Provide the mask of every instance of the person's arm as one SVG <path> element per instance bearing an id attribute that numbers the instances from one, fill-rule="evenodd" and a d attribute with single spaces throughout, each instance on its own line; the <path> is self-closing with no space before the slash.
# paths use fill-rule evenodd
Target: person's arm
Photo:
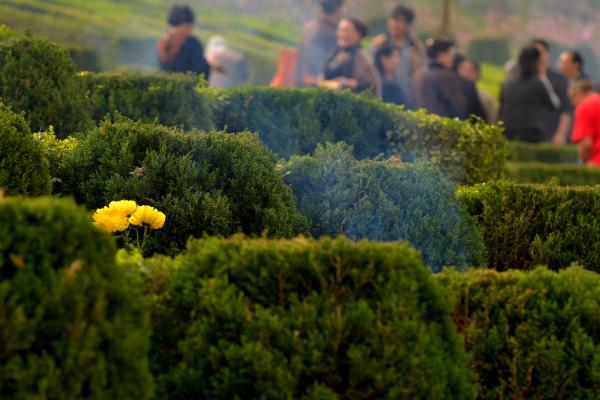
<path id="1" fill-rule="evenodd" d="M 580 141 L 579 146 L 579 155 L 584 164 L 586 164 L 590 161 L 592 153 L 593 145 L 593 140 L 589 137 L 585 137 Z"/>
<path id="2" fill-rule="evenodd" d="M 572 119 L 570 114 L 566 112 L 563 112 L 560 117 L 559 125 L 553 137 L 553 143 L 558 144 L 566 144 L 567 140 L 567 136 L 570 128 Z"/>

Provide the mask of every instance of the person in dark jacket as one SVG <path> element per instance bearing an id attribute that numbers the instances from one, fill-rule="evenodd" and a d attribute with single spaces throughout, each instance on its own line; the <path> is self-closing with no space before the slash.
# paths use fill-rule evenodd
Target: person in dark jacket
<path id="1" fill-rule="evenodd" d="M 367 23 L 355 18 L 341 20 L 337 32 L 337 49 L 329 59 L 325 66 L 323 74 L 323 79 L 319 81 L 318 86 L 327 88 L 340 89 L 350 89 L 356 93 L 371 91 L 376 98 L 381 98 L 381 79 L 376 69 L 367 53 L 361 49 L 361 41 L 367 36 L 369 29 Z"/>
<path id="2" fill-rule="evenodd" d="M 453 69 L 454 71 L 459 77 L 467 103 L 466 108 L 466 115 L 469 116 L 473 115 L 481 118 L 485 120 L 486 118 L 486 113 L 482 104 L 475 81 L 463 77 L 459 72 L 460 67 L 464 63 L 470 62 L 471 61 L 461 54 L 457 54 L 455 58 Z"/>
<path id="3" fill-rule="evenodd" d="M 540 53 L 542 67 L 541 74 L 541 78 L 544 82 L 548 81 L 550 85 L 548 88 L 553 99 L 558 98 L 560 103 L 558 108 L 548 113 L 545 120 L 548 125 L 547 130 L 549 134 L 548 140 L 558 144 L 565 144 L 567 141 L 573 117 L 573 108 L 568 93 L 568 81 L 563 75 L 550 67 L 550 46 L 548 42 L 542 39 L 535 39 L 531 42 L 531 46 L 536 48 Z"/>
<path id="4" fill-rule="evenodd" d="M 168 72 L 192 72 L 200 75 L 201 73 L 208 80 L 210 76 L 210 72 L 211 68 L 204 55 L 204 50 L 200 41 L 191 35 L 195 20 L 194 14 L 190 7 L 177 5 L 172 7 L 169 15 L 168 22 L 171 27 L 169 31 L 161 38 L 157 45 L 158 56 L 161 70 Z"/>
<path id="5" fill-rule="evenodd" d="M 322 13 L 317 19 L 310 21 L 305 25 L 298 51 L 298 59 L 296 67 L 296 87 L 302 87 L 313 86 L 322 72 L 326 62 L 337 47 L 336 32 L 342 16 L 344 0 L 322 0 L 320 4 Z"/>
<path id="6" fill-rule="evenodd" d="M 391 45 L 384 45 L 378 49 L 375 55 L 375 65 L 381 77 L 382 85 L 382 96 L 384 102 L 394 104 L 403 105 L 408 109 L 412 108 L 397 76 L 398 65 L 401 61 L 400 51 L 395 47 Z"/>
<path id="7" fill-rule="evenodd" d="M 453 41 L 441 38 L 430 39 L 427 44 L 427 55 L 430 61 L 429 65 L 421 69 L 415 78 L 415 85 L 416 107 L 425 109 L 430 112 L 444 117 L 465 119 L 468 115 L 467 102 L 462 83 L 460 77 L 452 70 L 456 53 L 455 45 Z"/>
<path id="8" fill-rule="evenodd" d="M 552 95 L 551 84 L 547 80 L 540 51 L 534 47 L 528 47 L 521 51 L 518 62 L 518 72 L 516 77 L 504 83 L 501 92 L 501 103 L 500 118 L 506 126 L 505 134 L 509 140 L 518 140 L 533 143 L 546 142 L 552 135 L 546 120 L 548 114 L 560 109 L 560 101 L 556 95 Z"/>

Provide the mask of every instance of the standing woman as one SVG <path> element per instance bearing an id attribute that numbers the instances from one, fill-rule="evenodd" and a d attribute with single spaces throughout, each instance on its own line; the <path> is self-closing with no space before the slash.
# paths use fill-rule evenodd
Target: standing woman
<path id="1" fill-rule="evenodd" d="M 375 65 L 381 77 L 382 83 L 382 96 L 384 102 L 393 104 L 404 105 L 407 110 L 411 108 L 407 97 L 397 76 L 397 71 L 401 62 L 402 62 L 401 57 L 400 50 L 390 44 L 384 44 L 376 51 L 375 58 Z"/>
<path id="2" fill-rule="evenodd" d="M 506 127 L 505 134 L 508 139 L 536 143 L 548 141 L 554 132 L 548 132 L 546 117 L 549 111 L 554 111 L 560 108 L 561 102 L 547 78 L 542 72 L 543 66 L 540 51 L 532 46 L 521 51 L 518 62 L 518 75 L 503 84 L 501 94 L 501 107 L 500 116 Z"/>
<path id="3" fill-rule="evenodd" d="M 161 70 L 168 72 L 192 72 L 200 75 L 201 73 L 208 81 L 210 74 L 210 66 L 205 58 L 203 46 L 200 41 L 191 35 L 193 30 L 195 19 L 194 13 L 189 6 L 184 6 L 174 5 L 170 11 L 168 22 L 171 27 L 169 31 L 163 36 L 157 45 L 158 56 Z"/>
<path id="4" fill-rule="evenodd" d="M 382 98 L 381 80 L 377 71 L 367 54 L 361 48 L 361 41 L 367 36 L 369 29 L 366 23 L 356 18 L 344 19 L 339 23 L 337 31 L 337 48 L 331 56 L 326 64 L 323 76 L 324 80 L 319 83 L 319 86 L 324 87 L 340 89 L 350 89 L 356 93 L 372 90 L 376 98 Z"/>

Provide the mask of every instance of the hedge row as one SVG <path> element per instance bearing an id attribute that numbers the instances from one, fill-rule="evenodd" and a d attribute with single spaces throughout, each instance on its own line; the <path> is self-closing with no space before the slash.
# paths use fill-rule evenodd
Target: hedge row
<path id="1" fill-rule="evenodd" d="M 530 163 L 507 163 L 504 173 L 506 177 L 510 180 L 522 183 L 537 183 L 541 184 L 546 183 L 555 178 L 561 186 L 592 186 L 600 184 L 600 169 L 596 168 L 573 164 L 551 164 L 532 162 Z"/>
<path id="2" fill-rule="evenodd" d="M 283 158 L 312 153 L 320 143 L 343 141 L 353 146 L 357 158 L 372 158 L 381 154 L 398 156 L 405 161 L 425 160 L 437 166 L 452 180 L 465 183 L 483 182 L 500 176 L 508 152 L 500 128 L 489 126 L 481 122 L 468 123 L 445 119 L 422 112 L 406 112 L 400 108 L 342 92 L 315 90 L 286 90 L 266 88 L 243 88 L 221 91 L 201 89 L 195 77 L 189 76 L 155 74 L 151 75 L 99 74 L 85 73 L 81 75 L 96 121 L 102 118 L 108 113 L 118 111 L 126 116 L 150 122 L 157 121 L 169 126 L 182 125 L 187 128 L 209 129 L 213 127 L 231 132 L 251 131 L 258 133 L 262 141 L 273 151 Z"/>
<path id="3" fill-rule="evenodd" d="M 486 270 L 476 270 L 466 273 L 447 272 L 435 278 L 443 286 L 453 309 L 453 318 L 457 328 L 463 337 L 466 349 L 471 355 L 471 368 L 476 372 L 479 390 L 479 399 L 598 399 L 600 390 L 600 274 L 575 268 L 556 273 L 541 269 L 526 273 L 513 271 L 502 273 Z"/>
<path id="4" fill-rule="evenodd" d="M 301 239 L 290 241 L 247 240 L 236 237 L 228 240 L 208 239 L 191 242 L 187 252 L 174 260 L 162 258 L 147 260 L 127 258 L 122 263 L 144 271 L 147 295 L 155 299 L 152 317 L 154 323 L 153 346 L 150 356 L 159 398 L 262 399 L 474 399 L 473 375 L 466 368 L 467 360 L 452 323 L 444 296 L 430 276 L 416 252 L 401 244 L 353 243 L 346 239 L 313 241 Z"/>
<path id="5" fill-rule="evenodd" d="M 115 247 L 109 236 L 100 232 L 92 226 L 89 214 L 69 201 L 40 198 L 36 200 L 0 199 L 0 398 L 7 399 L 104 399 L 149 399 L 154 391 L 147 357 L 150 341 L 148 311 L 145 301 L 121 268 L 115 264 Z"/>
<path id="6" fill-rule="evenodd" d="M 215 119 L 218 128 L 236 132 L 248 129 L 259 133 L 261 140 L 275 152 L 285 158 L 295 155 L 303 155 L 313 152 L 319 143 L 343 141 L 352 146 L 356 157 L 360 159 L 376 157 L 381 154 L 397 156 L 405 162 L 426 161 L 438 167 L 452 180 L 468 184 L 483 182 L 500 177 L 507 154 L 507 146 L 502 136 L 501 128 L 478 122 L 470 123 L 447 119 L 427 114 L 423 111 L 415 112 L 403 111 L 401 107 L 389 105 L 363 97 L 358 97 L 348 92 L 314 90 L 286 90 L 256 87 L 214 92 Z"/>
<path id="7" fill-rule="evenodd" d="M 169 126 L 179 126 L 189 129 L 213 130 L 213 115 L 207 96 L 200 91 L 205 82 L 193 74 L 175 74 L 153 73 L 148 75 L 123 73 L 106 73 L 98 74 L 83 72 L 77 76 L 85 89 L 85 93 L 91 106 L 92 115 L 95 121 L 101 122 L 107 114 L 114 114 L 118 113 L 135 120 L 146 122 L 156 122 Z"/>
<path id="8" fill-rule="evenodd" d="M 512 268 L 531 269 L 539 265 L 545 265 L 555 270 L 568 267 L 575 262 L 591 270 L 600 271 L 600 193 L 600 189 L 591 187 L 566 188 L 555 185 L 531 185 L 500 182 L 460 189 L 458 195 L 469 213 L 476 218 L 479 229 L 483 236 L 488 255 L 487 266 L 502 271 Z"/>
<path id="9" fill-rule="evenodd" d="M 189 236 L 247 234 L 286 237 L 310 233 L 315 237 L 345 235 L 356 240 L 365 239 L 385 241 L 406 240 L 423 252 L 427 264 L 437 271 L 448 265 L 464 268 L 482 264 L 484 251 L 482 239 L 470 217 L 464 213 L 455 199 L 452 185 L 441 177 L 439 172 L 427 166 L 380 160 L 360 162 L 353 159 L 352 148 L 345 144 L 327 145 L 319 148 L 315 156 L 297 157 L 285 165 L 278 165 L 275 157 L 252 134 L 238 134 L 184 132 L 154 124 L 144 124 L 119 117 L 114 121 L 106 120 L 100 128 L 77 140 L 57 140 L 49 133 L 38 137 L 52 163 L 56 194 L 71 196 L 91 209 L 102 207 L 114 200 L 129 199 L 158 208 L 167 215 L 167 223 L 162 231 L 156 233 L 148 248 L 149 253 L 175 254 L 182 251 Z"/>
<path id="10" fill-rule="evenodd" d="M 33 140 L 33 136 L 23 116 L 12 112 L 10 108 L 0 102 L 0 187 L 8 194 L 16 194 L 38 196 L 50 194 L 52 185 L 50 178 L 48 161 L 43 152 L 43 148 Z"/>
<path id="11" fill-rule="evenodd" d="M 558 145 L 549 143 L 535 144 L 520 142 L 510 142 L 510 161 L 517 163 L 530 163 L 569 164 L 573 164 L 577 163 L 579 158 L 577 145 Z"/>
<path id="12" fill-rule="evenodd" d="M 545 270 L 499 273 L 485 269 L 462 273 L 447 271 L 433 278 L 416 252 L 404 244 L 355 243 L 345 239 L 306 240 L 228 239 L 207 238 L 190 242 L 187 252 L 174 259 L 162 257 L 143 259 L 140 255 L 121 252 L 118 263 L 109 237 L 92 227 L 89 213 L 66 200 L 42 199 L 34 200 L 0 199 L 0 335 L 3 339 L 0 357 L 0 397 L 5 398 L 182 398 L 247 399 L 264 398 L 333 399 L 475 399 L 518 398 L 536 399 L 596 398 L 600 388 L 600 275 L 577 268 L 556 273 Z"/>
<path id="13" fill-rule="evenodd" d="M 351 147 L 342 143 L 333 145 L 318 146 L 314 156 L 292 157 L 286 168 L 285 181 L 291 186 L 298 200 L 298 208 L 308 219 L 313 237 L 344 235 L 354 240 L 367 239 L 381 241 L 395 241 L 406 240 L 423 254 L 425 262 L 436 271 L 440 271 L 443 267 L 451 265 L 461 269 L 483 264 L 485 252 L 482 239 L 469 216 L 464 212 L 456 200 L 453 186 L 441 177 L 438 171 L 428 166 L 416 164 L 406 164 L 391 160 L 356 161 L 353 157 Z"/>
<path id="14" fill-rule="evenodd" d="M 52 124 L 61 137 L 91 128 L 92 122 L 89 113 L 89 106 L 86 101 L 82 87 L 76 77 L 74 64 L 66 50 L 44 39 L 29 35 L 12 34 L 0 34 L 0 99 L 16 111 L 25 113 L 33 131 L 44 131 Z"/>
<path id="15" fill-rule="evenodd" d="M 263 146 L 254 134 L 231 135 L 220 133 L 187 132 L 154 124 L 135 123 L 123 117 L 117 117 L 114 121 L 106 120 L 98 128 L 87 133 L 67 152 L 57 172 L 56 193 L 66 196 L 74 196 L 76 200 L 91 209 L 103 207 L 112 201 L 126 199 L 155 207 L 167 215 L 167 222 L 164 228 L 153 235 L 153 241 L 147 248 L 149 253 L 176 254 L 185 248 L 189 236 L 201 237 L 205 234 L 214 235 L 230 235 L 241 232 L 251 235 L 266 234 L 279 237 L 291 237 L 306 232 L 306 220 L 298 213 L 293 192 L 283 183 L 282 174 L 277 168 L 277 159 Z"/>

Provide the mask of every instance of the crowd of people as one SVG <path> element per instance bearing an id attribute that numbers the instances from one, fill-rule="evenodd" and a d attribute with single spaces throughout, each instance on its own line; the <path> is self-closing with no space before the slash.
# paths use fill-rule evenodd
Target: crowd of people
<path id="1" fill-rule="evenodd" d="M 477 61 L 458 52 L 453 40 L 443 37 L 432 38 L 423 44 L 414 36 L 415 12 L 410 8 L 400 4 L 392 10 L 387 21 L 387 32 L 375 37 L 368 48 L 362 45 L 369 32 L 369 26 L 359 18 L 344 17 L 344 0 L 320 0 L 320 16 L 306 23 L 298 49 L 294 55 L 292 85 L 301 88 L 314 87 L 351 90 L 356 93 L 364 93 L 387 102 L 402 105 L 408 109 L 422 109 L 446 117 L 464 119 L 477 116 L 490 123 L 503 122 L 508 139 L 537 143 L 550 142 L 562 144 L 572 141 L 582 142 L 582 161 L 600 164 L 600 119 L 591 121 L 600 110 L 600 95 L 595 94 L 596 86 L 585 74 L 583 57 L 575 49 L 561 54 L 558 71 L 550 67 L 550 43 L 541 39 L 535 39 L 521 51 L 517 60 L 506 64 L 507 79 L 502 85 L 499 104 L 494 97 L 477 84 L 481 77 L 481 66 Z M 205 75 L 212 87 L 232 87 L 249 83 L 251 78 L 248 66 L 242 55 L 227 47 L 224 37 L 212 37 L 205 51 L 199 41 L 191 35 L 194 19 L 191 9 L 185 6 L 174 6 L 169 17 L 171 28 L 158 44 L 158 52 L 162 70 L 168 71 L 190 71 Z"/>

